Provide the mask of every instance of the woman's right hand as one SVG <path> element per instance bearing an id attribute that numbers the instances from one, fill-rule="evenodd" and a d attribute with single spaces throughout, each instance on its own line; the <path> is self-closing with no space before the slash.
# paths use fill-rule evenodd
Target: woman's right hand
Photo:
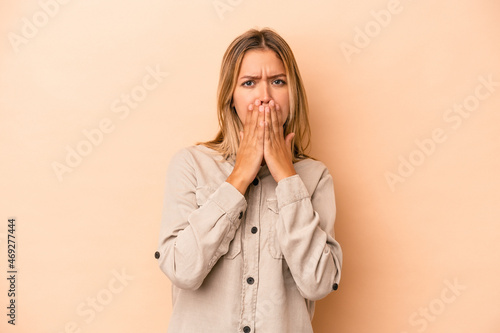
<path id="1" fill-rule="evenodd" d="M 240 144 L 237 153 L 235 166 L 232 172 L 229 176 L 226 181 L 234 186 L 238 191 L 244 195 L 248 186 L 254 179 L 260 169 L 264 156 L 264 108 L 261 104 L 260 100 L 256 100 L 254 104 L 249 104 L 245 119 L 243 132 L 240 132 Z"/>

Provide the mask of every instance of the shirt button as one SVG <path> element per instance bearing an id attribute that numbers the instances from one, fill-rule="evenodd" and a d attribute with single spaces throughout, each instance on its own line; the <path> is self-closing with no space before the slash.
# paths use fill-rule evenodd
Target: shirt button
<path id="1" fill-rule="evenodd" d="M 336 283 L 334 283 L 332 287 L 333 290 L 337 290 L 338 288 L 338 284 Z"/>
<path id="2" fill-rule="evenodd" d="M 250 277 L 247 278 L 247 283 L 251 285 L 254 283 L 254 278 Z"/>
<path id="3" fill-rule="evenodd" d="M 243 211 L 242 213 L 241 211 L 238 217 L 238 219 L 242 219 L 243 215 Z"/>
<path id="4" fill-rule="evenodd" d="M 160 254 L 157 250 L 154 255 L 156 259 L 159 259 L 160 258 Z"/>
<path id="5" fill-rule="evenodd" d="M 249 326 L 245 326 L 243 329 L 243 332 L 246 333 L 250 333 L 251 332 L 251 328 Z"/>
<path id="6" fill-rule="evenodd" d="M 255 187 L 256 186 L 259 184 L 259 180 L 256 178 L 255 178 L 252 183 Z"/>
<path id="7" fill-rule="evenodd" d="M 257 233 L 258 229 L 258 228 L 254 226 L 254 227 L 251 228 L 251 232 L 254 234 Z"/>

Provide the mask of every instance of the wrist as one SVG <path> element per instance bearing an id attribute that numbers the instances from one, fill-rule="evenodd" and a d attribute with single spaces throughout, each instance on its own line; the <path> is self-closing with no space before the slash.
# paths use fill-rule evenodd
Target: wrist
<path id="1" fill-rule="evenodd" d="M 293 176 L 297 174 L 295 171 L 295 170 L 285 173 L 283 173 L 283 174 L 277 177 L 276 181 L 277 183 L 282 180 L 289 177 Z"/>
<path id="2" fill-rule="evenodd" d="M 249 182 L 247 181 L 242 177 L 236 174 L 232 173 L 231 173 L 226 180 L 226 182 L 227 182 L 233 186 L 243 195 L 244 195 L 249 185 Z"/>

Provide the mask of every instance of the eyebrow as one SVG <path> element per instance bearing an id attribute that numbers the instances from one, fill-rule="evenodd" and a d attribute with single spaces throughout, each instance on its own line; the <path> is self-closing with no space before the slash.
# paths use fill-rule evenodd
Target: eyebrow
<path id="1" fill-rule="evenodd" d="M 241 77 L 240 76 L 239 80 L 246 79 L 259 79 L 262 77 L 258 75 L 246 75 Z M 286 77 L 286 75 L 282 73 L 274 75 L 268 77 L 271 79 L 274 79 L 280 77 Z"/>

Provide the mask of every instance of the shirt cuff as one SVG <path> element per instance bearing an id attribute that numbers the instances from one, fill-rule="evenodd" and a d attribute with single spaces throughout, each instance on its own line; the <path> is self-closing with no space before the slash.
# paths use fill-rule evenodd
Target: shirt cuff
<path id="1" fill-rule="evenodd" d="M 227 182 L 225 182 L 220 185 L 220 187 L 208 198 L 213 202 L 219 206 L 227 215 L 232 222 L 241 219 L 247 207 L 247 202 L 245 198 L 234 186 Z"/>
<path id="2" fill-rule="evenodd" d="M 287 205 L 310 197 L 309 193 L 302 180 L 298 174 L 285 178 L 279 181 L 276 189 L 276 193 L 278 204 L 278 210 Z"/>

